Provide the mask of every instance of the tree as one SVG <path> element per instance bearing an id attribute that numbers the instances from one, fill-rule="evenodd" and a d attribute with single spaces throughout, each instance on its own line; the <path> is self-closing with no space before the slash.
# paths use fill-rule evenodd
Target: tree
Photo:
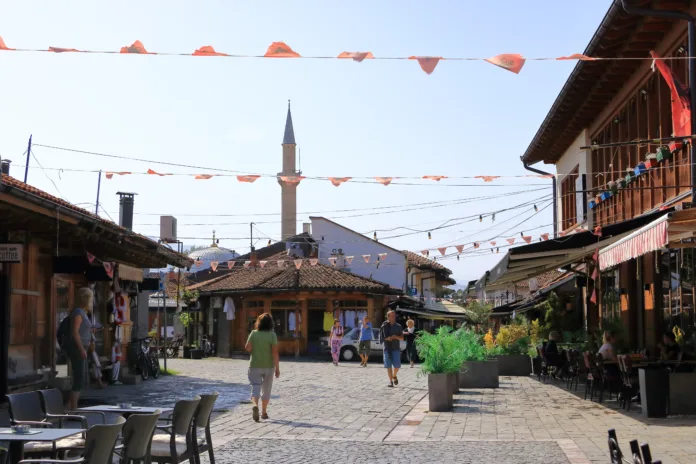
<path id="1" fill-rule="evenodd" d="M 490 326 L 490 316 L 492 313 L 492 305 L 481 302 L 477 300 L 473 300 L 466 307 L 467 316 L 471 324 L 478 326 L 484 333 Z"/>

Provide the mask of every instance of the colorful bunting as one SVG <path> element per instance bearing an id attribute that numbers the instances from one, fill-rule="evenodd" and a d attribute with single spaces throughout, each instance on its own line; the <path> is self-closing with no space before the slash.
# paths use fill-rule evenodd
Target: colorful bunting
<path id="1" fill-rule="evenodd" d="M 464 245 L 458 245 L 455 247 L 458 253 L 462 253 L 464 248 Z"/>
<path id="2" fill-rule="evenodd" d="M 549 239 L 549 235 L 548 233 L 544 233 L 539 236 L 543 239 L 541 240 L 547 241 Z"/>
<path id="3" fill-rule="evenodd" d="M 354 258 L 354 256 L 346 256 L 345 258 L 345 262 L 349 265 L 351 265 Z"/>
<path id="4" fill-rule="evenodd" d="M 385 186 L 387 186 L 392 182 L 393 178 L 391 177 L 375 177 L 375 180 Z"/>
<path id="5" fill-rule="evenodd" d="M 493 241 L 489 242 L 492 246 L 495 246 L 497 242 L 496 241 Z"/>
<path id="6" fill-rule="evenodd" d="M 568 56 L 562 56 L 555 59 L 559 61 L 564 60 L 572 60 L 589 61 L 593 61 L 596 59 L 591 57 L 581 54 L 576 53 Z"/>
<path id="7" fill-rule="evenodd" d="M 167 176 L 172 174 L 167 174 L 159 173 L 151 169 L 148 169 L 147 174 L 152 175 L 163 176 Z"/>
<path id="8" fill-rule="evenodd" d="M 303 261 L 302 259 L 295 259 L 294 262 L 296 269 L 299 270 L 301 268 Z"/>
<path id="9" fill-rule="evenodd" d="M 510 245 L 513 245 L 515 242 L 515 238 L 508 238 L 507 241 Z"/>
<path id="10" fill-rule="evenodd" d="M 329 177 L 329 179 L 333 185 L 337 187 L 346 182 L 352 179 L 350 178 L 352 177 Z"/>
<path id="11" fill-rule="evenodd" d="M 417 60 L 421 68 L 426 74 L 430 75 L 434 71 L 440 60 L 445 59 L 441 57 L 417 56 L 411 56 L 407 59 L 412 60 Z"/>
<path id="12" fill-rule="evenodd" d="M 12 48 L 8 48 L 5 43 L 1 36 L 0 38 L 0 50 L 10 51 L 15 50 Z"/>
<path id="13" fill-rule="evenodd" d="M 212 46 L 203 46 L 193 52 L 193 56 L 230 56 L 224 53 L 220 53 L 216 52 Z"/>
<path id="14" fill-rule="evenodd" d="M 382 260 L 382 261 L 386 258 L 388 253 L 379 253 L 378 256 L 378 260 Z"/>
<path id="15" fill-rule="evenodd" d="M 63 53 L 80 52 L 82 51 L 76 49 L 70 48 L 53 47 L 49 47 L 48 51 L 56 53 Z"/>
<path id="16" fill-rule="evenodd" d="M 239 182 L 253 183 L 254 182 L 259 178 L 262 176 L 256 175 L 238 175 L 236 177 Z"/>
<path id="17" fill-rule="evenodd" d="M 244 261 L 243 265 L 245 268 L 249 268 L 251 264 L 251 261 L 249 260 L 245 260 L 247 261 Z"/>
<path id="18" fill-rule="evenodd" d="M 518 74 L 524 65 L 526 60 L 521 55 L 517 54 L 501 54 L 495 56 L 491 58 L 485 59 L 485 61 L 517 74 Z"/>
<path id="19" fill-rule="evenodd" d="M 524 241 L 528 244 L 531 243 L 532 239 L 532 237 L 530 236 L 524 236 L 522 237 Z"/>
<path id="20" fill-rule="evenodd" d="M 108 262 L 102 262 L 103 267 L 108 277 L 113 279 L 114 271 L 114 263 Z"/>
<path id="21" fill-rule="evenodd" d="M 364 254 L 366 255 L 362 255 L 362 257 L 365 263 L 368 264 L 370 262 L 371 256 L 370 254 Z"/>
<path id="22" fill-rule="evenodd" d="M 200 175 L 195 175 L 195 179 L 198 180 L 205 180 L 210 179 L 216 175 L 204 174 L 198 174 Z"/>
<path id="23" fill-rule="evenodd" d="M 94 255 L 88 252 L 86 253 L 87 257 L 89 263 L 92 264 L 96 258 Z"/>
<path id="24" fill-rule="evenodd" d="M 260 260 L 262 261 L 259 261 L 259 264 L 260 268 L 264 268 L 266 265 L 268 261 L 264 260 Z"/>
<path id="25" fill-rule="evenodd" d="M 130 172 L 107 172 L 106 171 L 105 176 L 108 179 L 112 179 L 115 174 L 120 176 L 124 175 L 133 174 Z"/>
<path id="26" fill-rule="evenodd" d="M 337 262 L 337 258 L 335 257 L 329 257 L 328 260 L 332 266 L 336 266 Z"/>
<path id="27" fill-rule="evenodd" d="M 486 182 L 491 182 L 494 180 L 499 178 L 501 176 L 475 176 L 475 178 L 483 179 L 485 183 Z"/>
<path id="28" fill-rule="evenodd" d="M 213 272 L 215 272 L 217 270 L 219 262 L 217 261 L 211 261 L 210 265 Z"/>
<path id="29" fill-rule="evenodd" d="M 316 258 L 310 258 L 309 261 L 311 266 L 316 266 L 318 263 L 318 259 Z"/>
<path id="30" fill-rule="evenodd" d="M 423 179 L 428 179 L 432 180 L 437 181 L 439 182 L 442 178 L 443 179 L 447 178 L 447 176 L 423 176 Z"/>
<path id="31" fill-rule="evenodd" d="M 338 59 L 352 59 L 357 62 L 361 62 L 365 59 L 374 59 L 373 53 L 369 52 L 343 52 L 337 56 Z"/>
<path id="32" fill-rule="evenodd" d="M 127 47 L 122 47 L 120 51 L 121 54 L 152 54 L 147 51 L 142 43 L 137 39 L 131 46 Z"/>
<path id="33" fill-rule="evenodd" d="M 273 42 L 268 48 L 266 53 L 265 53 L 264 57 L 269 58 L 300 58 L 301 56 L 293 50 L 288 45 L 283 42 Z"/>
<path id="34" fill-rule="evenodd" d="M 440 247 L 442 248 L 438 248 L 438 250 L 441 254 L 443 257 L 446 253 L 447 249 L 447 247 Z"/>
<path id="35" fill-rule="evenodd" d="M 280 176 L 280 180 L 284 183 L 292 185 L 299 185 L 299 183 L 306 177 L 304 176 Z"/>

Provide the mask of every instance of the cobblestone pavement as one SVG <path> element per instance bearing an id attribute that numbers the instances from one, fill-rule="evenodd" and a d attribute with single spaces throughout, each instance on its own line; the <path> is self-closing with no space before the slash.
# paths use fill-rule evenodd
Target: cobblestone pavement
<path id="1" fill-rule="evenodd" d="M 654 457 L 666 464 L 696 463 L 695 418 L 643 419 L 638 412 L 621 413 L 613 402 L 597 403 L 584 400 L 581 395 L 566 391 L 564 382 L 539 383 L 534 377 L 501 377 L 500 389 L 491 390 L 464 390 L 455 397 L 455 410 L 447 413 L 428 413 L 426 379 L 416 377 L 417 369 L 402 369 L 397 388 L 387 388 L 386 373 L 377 363 L 361 369 L 355 362 L 333 367 L 330 362 L 281 362 L 281 378 L 276 380 L 267 421 L 253 423 L 248 402 L 247 360 L 209 359 L 200 361 L 173 360 L 170 365 L 181 375 L 144 382 L 137 386 L 111 387 L 107 390 L 84 393 L 93 401 L 103 397 L 113 403 L 124 397 L 138 404 L 169 406 L 177 399 L 203 392 L 219 391 L 218 413 L 212 428 L 217 460 L 223 462 L 255 455 L 291 462 L 317 447 L 324 454 L 334 449 L 338 460 L 349 462 L 411 462 L 448 461 L 448 453 L 461 453 L 464 462 L 608 463 L 606 431 L 615 427 L 625 453 L 631 439 L 650 443 Z M 365 456 L 375 454 L 379 459 L 360 461 Z M 436 447 L 417 442 L 439 442 Z"/>

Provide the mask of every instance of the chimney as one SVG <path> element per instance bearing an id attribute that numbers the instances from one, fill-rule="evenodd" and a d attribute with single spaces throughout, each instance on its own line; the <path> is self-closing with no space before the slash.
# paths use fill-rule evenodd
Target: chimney
<path id="1" fill-rule="evenodd" d="M 7 159 L 4 159 L 0 161 L 0 172 L 5 175 L 9 176 L 10 172 L 10 168 L 11 160 Z"/>
<path id="2" fill-rule="evenodd" d="M 119 225 L 131 231 L 133 227 L 134 199 L 135 193 L 121 192 L 117 192 L 120 198 L 119 205 L 120 203 L 119 212 Z"/>
<path id="3" fill-rule="evenodd" d="M 309 235 L 311 235 L 311 223 L 303 223 L 303 233 L 305 233 Z"/>
<path id="4" fill-rule="evenodd" d="M 250 254 L 250 267 L 257 267 L 258 265 L 258 258 L 257 253 L 254 249 Z"/>

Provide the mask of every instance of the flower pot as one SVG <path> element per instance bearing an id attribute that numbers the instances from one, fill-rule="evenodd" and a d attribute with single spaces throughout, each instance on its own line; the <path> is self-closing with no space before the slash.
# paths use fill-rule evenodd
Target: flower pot
<path id="1" fill-rule="evenodd" d="M 203 358 L 203 350 L 195 348 L 190 350 L 190 359 L 198 360 Z"/>
<path id="2" fill-rule="evenodd" d="M 597 205 L 598 204 L 594 201 L 596 200 L 591 200 L 588 204 L 589 209 L 594 209 Z"/>
<path id="3" fill-rule="evenodd" d="M 602 201 L 605 201 L 611 198 L 612 194 L 610 191 L 606 191 L 601 194 L 601 197 Z"/>
<path id="4" fill-rule="evenodd" d="M 647 172 L 648 168 L 647 168 L 645 163 L 641 162 L 635 167 L 634 172 L 635 176 L 638 177 L 642 175 Z"/>
<path id="5" fill-rule="evenodd" d="M 672 152 L 669 147 L 665 146 L 662 146 L 657 149 L 656 154 L 656 158 L 658 162 L 671 159 L 672 157 Z"/>
<path id="6" fill-rule="evenodd" d="M 625 183 L 626 186 L 630 184 L 635 180 L 635 176 L 633 172 L 632 171 L 627 173 L 624 179 Z"/>
<path id="7" fill-rule="evenodd" d="M 491 359 L 486 361 L 468 361 L 463 363 L 459 376 L 459 380 L 460 388 L 499 388 L 499 364 L 497 359 Z"/>
<path id="8" fill-rule="evenodd" d="M 609 182 L 608 182 L 607 186 L 612 195 L 617 193 L 618 191 L 618 187 L 616 183 L 617 182 L 611 181 Z"/>
<path id="9" fill-rule="evenodd" d="M 669 143 L 669 149 L 672 155 L 676 155 L 679 151 L 681 151 L 683 147 L 683 143 L 680 141 L 673 141 Z"/>
<path id="10" fill-rule="evenodd" d="M 499 374 L 501 376 L 528 376 L 531 374 L 532 366 L 529 359 L 529 355 L 526 354 L 522 355 L 504 355 L 498 356 Z"/>
<path id="11" fill-rule="evenodd" d="M 451 381 L 451 376 L 448 374 L 428 374 L 428 388 L 429 410 L 433 412 L 445 412 L 451 409 L 450 403 Z"/>
<path id="12" fill-rule="evenodd" d="M 658 166 L 658 162 L 655 154 L 650 154 L 646 156 L 645 165 L 646 169 L 652 169 L 657 167 Z"/>

